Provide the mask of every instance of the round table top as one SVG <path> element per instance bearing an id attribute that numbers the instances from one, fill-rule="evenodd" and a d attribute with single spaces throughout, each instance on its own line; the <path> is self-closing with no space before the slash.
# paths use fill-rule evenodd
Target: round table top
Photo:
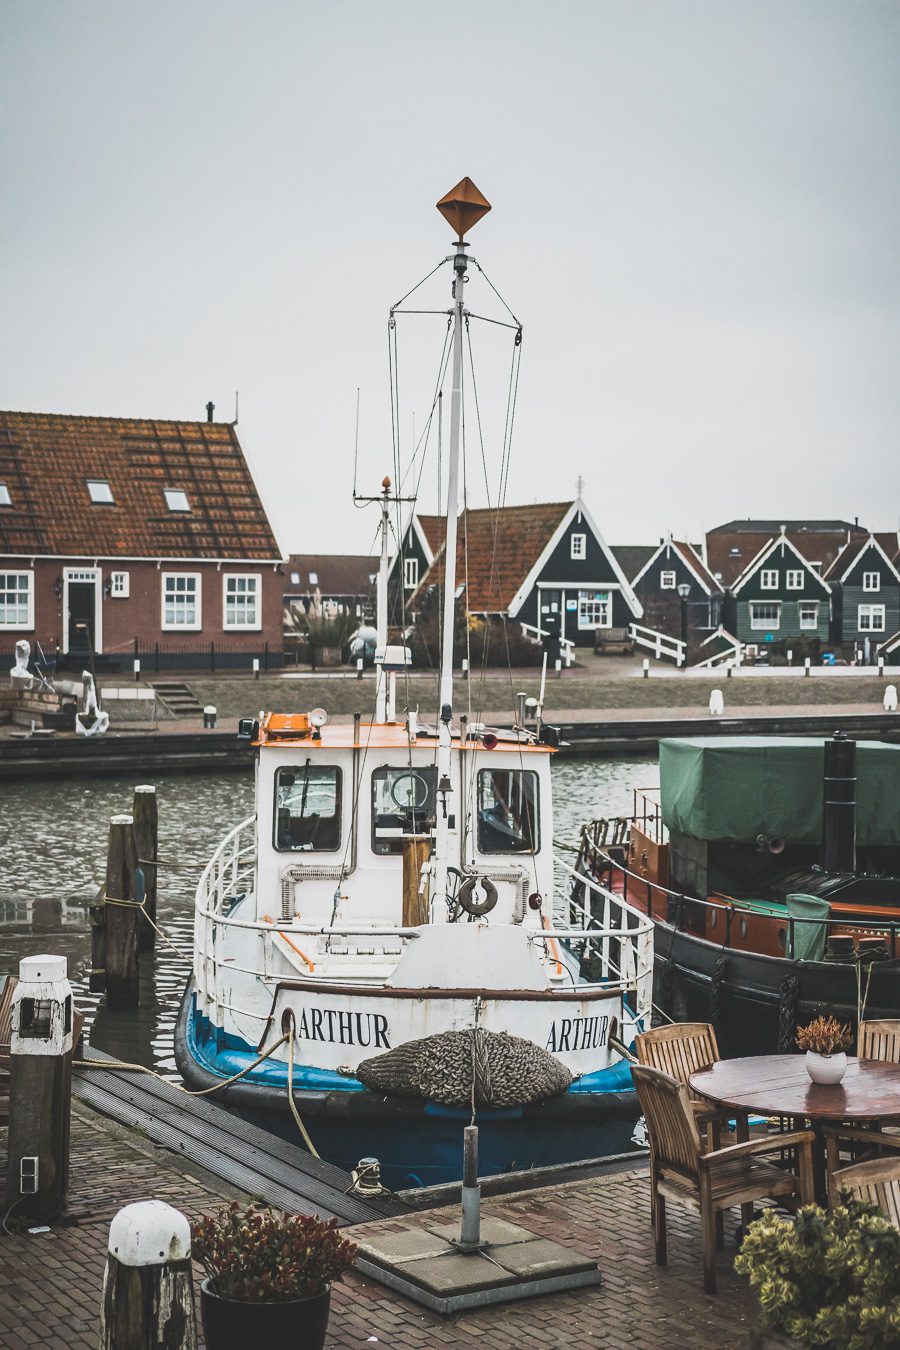
<path id="1" fill-rule="evenodd" d="M 690 1084 L 694 1092 L 717 1103 L 756 1114 L 802 1117 L 812 1121 L 887 1120 L 900 1118 L 900 1064 L 847 1057 L 847 1070 L 841 1082 L 835 1085 L 816 1084 L 809 1078 L 803 1053 L 749 1057 L 720 1061 L 691 1075 Z"/>

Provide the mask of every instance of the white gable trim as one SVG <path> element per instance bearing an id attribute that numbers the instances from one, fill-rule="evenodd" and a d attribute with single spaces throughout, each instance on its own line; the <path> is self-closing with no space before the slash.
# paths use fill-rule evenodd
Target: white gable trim
<path id="1" fill-rule="evenodd" d="M 552 554 L 569 528 L 576 515 L 580 515 L 591 532 L 618 579 L 619 587 L 635 618 L 643 617 L 643 608 L 632 589 L 619 564 L 604 540 L 583 502 L 577 499 L 569 507 L 511 602 L 507 612 L 511 618 L 516 615 L 536 585 Z M 566 582 L 566 587 L 577 588 L 578 582 Z"/>
<path id="2" fill-rule="evenodd" d="M 634 587 L 657 562 L 664 551 L 671 552 L 675 559 L 681 562 L 695 579 L 707 595 L 721 594 L 721 588 L 717 586 L 715 592 L 710 588 L 709 584 L 699 572 L 697 572 L 670 536 L 660 544 L 658 548 L 633 580 L 632 584 Z M 685 545 L 693 555 L 694 550 L 685 542 Z"/>
<path id="3" fill-rule="evenodd" d="M 840 582 L 845 582 L 854 569 L 863 559 L 866 553 L 870 548 L 874 548 L 886 564 L 899 583 L 900 575 L 874 535 L 872 534 L 839 578 Z"/>
<path id="4" fill-rule="evenodd" d="M 423 577 L 434 561 L 433 555 L 424 532 L 419 522 L 417 514 L 413 512 L 406 524 L 401 535 L 401 541 L 406 538 L 412 528 L 414 531 L 425 558 L 425 565 L 422 572 Z M 396 553 L 391 556 L 388 571 L 391 577 L 402 553 L 405 558 L 406 554 L 401 544 Z"/>
<path id="5" fill-rule="evenodd" d="M 737 580 L 732 587 L 732 593 L 736 595 L 770 556 L 782 545 L 788 548 L 796 558 L 804 571 L 814 578 L 826 595 L 830 596 L 830 589 L 828 585 L 785 534 L 773 537 L 760 551 Z"/>

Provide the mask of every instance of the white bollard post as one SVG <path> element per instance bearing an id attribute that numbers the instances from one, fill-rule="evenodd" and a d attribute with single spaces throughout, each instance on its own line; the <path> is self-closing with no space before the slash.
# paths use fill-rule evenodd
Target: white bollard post
<path id="1" fill-rule="evenodd" d="M 191 1261 L 190 1225 L 183 1213 L 163 1202 L 152 1200 L 127 1205 L 116 1214 L 110 1226 L 107 1258 L 103 1284 L 99 1350 L 155 1350 L 156 1346 L 173 1350 L 196 1350 L 197 1340 Z"/>
<path id="2" fill-rule="evenodd" d="M 727 663 L 726 673 L 726 677 L 730 679 L 733 675 L 734 665 L 735 664 L 734 660 L 729 660 Z"/>
<path id="3" fill-rule="evenodd" d="M 363 680 L 364 659 L 361 656 L 356 658 L 357 680 Z"/>
<path id="4" fill-rule="evenodd" d="M 792 664 L 792 660 L 793 654 L 792 649 L 788 649 L 786 653 L 787 665 L 790 667 Z"/>
<path id="5" fill-rule="evenodd" d="M 811 661 L 809 657 L 806 657 L 804 661 L 804 676 L 809 677 L 811 673 Z"/>
<path id="6" fill-rule="evenodd" d="M 884 664 L 885 666 L 884 656 L 879 656 L 877 662 L 878 670 L 878 674 L 879 678 L 884 678 Z"/>
<path id="7" fill-rule="evenodd" d="M 713 689 L 710 694 L 709 701 L 709 714 L 715 716 L 720 716 L 724 710 L 724 698 L 721 689 Z"/>
<path id="8" fill-rule="evenodd" d="M 133 673 L 135 682 L 138 682 L 140 678 L 141 663 L 140 659 L 136 658 L 133 661 Z"/>
<path id="9" fill-rule="evenodd" d="M 254 678 L 258 680 L 260 673 L 260 660 L 257 656 L 252 659 L 252 666 Z"/>
<path id="10" fill-rule="evenodd" d="M 642 664 L 643 678 L 649 678 L 650 670 L 650 663 L 649 658 L 643 658 Z"/>
<path id="11" fill-rule="evenodd" d="M 217 717 L 217 709 L 215 705 L 205 705 L 203 709 L 203 721 L 204 729 L 215 729 Z"/>
<path id="12" fill-rule="evenodd" d="M 897 688 L 894 684 L 890 684 L 885 687 L 883 702 L 883 707 L 885 712 L 893 712 L 897 711 L 898 705 L 898 693 Z"/>

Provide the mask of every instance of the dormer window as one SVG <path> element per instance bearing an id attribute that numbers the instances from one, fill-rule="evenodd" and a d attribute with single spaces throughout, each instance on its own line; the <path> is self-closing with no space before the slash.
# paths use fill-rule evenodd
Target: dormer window
<path id="1" fill-rule="evenodd" d="M 586 533 L 574 533 L 570 536 L 571 542 L 571 551 L 570 555 L 572 560 L 584 560 L 586 557 Z"/>
<path id="2" fill-rule="evenodd" d="M 173 512 L 191 512 L 190 504 L 186 493 L 182 489 L 163 488 L 166 504 L 169 510 Z"/>
<path id="3" fill-rule="evenodd" d="M 300 585 L 300 577 L 299 572 L 295 571 L 290 574 L 290 580 L 292 585 Z"/>
<path id="4" fill-rule="evenodd" d="M 0 506 L 11 506 L 12 504 L 10 494 L 7 485 L 4 483 L 0 483 Z"/>
<path id="5" fill-rule="evenodd" d="M 309 586 L 318 586 L 318 576 L 317 572 L 310 571 L 309 574 Z"/>
<path id="6" fill-rule="evenodd" d="M 114 504 L 114 498 L 108 481 L 90 479 L 86 481 L 91 502 L 95 504 Z"/>

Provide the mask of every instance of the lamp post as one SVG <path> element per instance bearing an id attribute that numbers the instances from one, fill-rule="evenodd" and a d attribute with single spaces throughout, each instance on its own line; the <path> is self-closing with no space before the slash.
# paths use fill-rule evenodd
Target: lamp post
<path id="1" fill-rule="evenodd" d="M 683 659 L 686 665 L 688 638 L 688 612 L 687 603 L 690 592 L 690 583 L 683 582 L 678 585 L 677 590 L 680 601 L 681 609 L 681 640 L 683 644 Z"/>

